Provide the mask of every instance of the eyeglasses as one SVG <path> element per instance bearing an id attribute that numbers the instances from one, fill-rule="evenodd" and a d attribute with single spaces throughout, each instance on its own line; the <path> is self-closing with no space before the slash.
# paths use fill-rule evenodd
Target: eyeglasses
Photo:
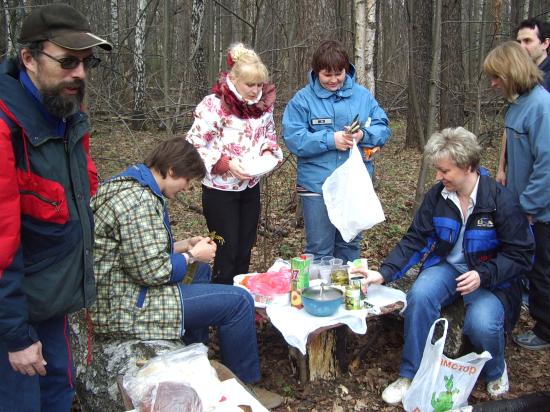
<path id="1" fill-rule="evenodd" d="M 102 60 L 94 56 L 89 56 L 83 59 L 80 59 L 74 56 L 70 56 L 59 59 L 54 57 L 43 51 L 39 51 L 39 53 L 43 54 L 59 63 L 62 69 L 69 70 L 75 69 L 82 62 L 84 66 L 84 69 L 88 70 L 97 67 Z"/>

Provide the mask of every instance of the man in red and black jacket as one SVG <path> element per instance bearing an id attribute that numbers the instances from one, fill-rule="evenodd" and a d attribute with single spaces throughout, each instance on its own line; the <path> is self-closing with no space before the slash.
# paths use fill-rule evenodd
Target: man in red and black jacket
<path id="1" fill-rule="evenodd" d="M 17 59 L 6 59 L 0 66 L 0 245 L 0 385 L 0 411 L 70 411 L 74 392 L 74 376 L 68 333 L 67 314 L 91 305 L 95 297 L 92 248 L 93 244 L 93 222 L 88 201 L 97 188 L 97 173 L 89 154 L 89 124 L 86 114 L 81 111 L 87 72 L 99 64 L 99 59 L 93 55 L 93 47 L 98 46 L 106 50 L 113 49 L 108 42 L 92 34 L 86 18 L 73 8 L 61 3 L 34 9 L 24 20 L 19 38 L 20 48 Z"/>

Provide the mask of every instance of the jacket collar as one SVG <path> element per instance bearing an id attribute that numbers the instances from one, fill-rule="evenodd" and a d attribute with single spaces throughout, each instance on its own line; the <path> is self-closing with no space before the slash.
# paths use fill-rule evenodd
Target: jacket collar
<path id="1" fill-rule="evenodd" d="M 496 204 L 495 200 L 496 194 L 496 182 L 490 177 L 486 174 L 484 174 L 482 169 L 479 180 L 478 185 L 478 189 L 475 210 L 480 211 L 491 211 L 496 210 Z"/>
<path id="2" fill-rule="evenodd" d="M 352 95 L 352 89 L 354 85 L 355 81 L 355 67 L 350 63 L 350 69 L 346 76 L 342 87 L 336 91 L 333 92 L 322 87 L 319 81 L 317 74 L 312 70 L 310 71 L 309 76 L 309 82 L 310 86 L 315 94 L 318 98 L 323 99 L 329 98 L 333 95 L 337 97 L 344 98 L 348 97 Z"/>
<path id="3" fill-rule="evenodd" d="M 545 73 L 549 71 L 550 71 L 550 54 L 549 57 L 548 55 L 539 66 L 539 70 L 540 69 Z"/>
<path id="4" fill-rule="evenodd" d="M 11 58 L 4 61 L 0 66 L 0 90 L 2 91 L 0 99 L 6 107 L 17 120 L 17 124 L 24 130 L 30 143 L 36 146 L 51 138 L 61 138 L 56 129 L 48 122 L 40 108 L 41 103 L 39 102 L 28 92 L 19 79 L 19 72 L 16 59 Z M 87 119 L 87 115 L 82 112 L 78 112 L 67 119 L 67 124 L 74 124 Z"/>
<path id="5" fill-rule="evenodd" d="M 127 170 L 116 176 L 113 179 L 120 177 L 126 177 L 135 180 L 143 186 L 148 188 L 158 197 L 162 200 L 164 200 L 164 197 L 153 175 L 150 170 L 145 164 L 141 163 L 142 164 L 137 164 L 130 167 Z"/>

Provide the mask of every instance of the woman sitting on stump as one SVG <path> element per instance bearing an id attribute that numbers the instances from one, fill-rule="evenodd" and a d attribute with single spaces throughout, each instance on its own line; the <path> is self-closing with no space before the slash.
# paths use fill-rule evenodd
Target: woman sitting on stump
<path id="1" fill-rule="evenodd" d="M 135 165 L 101 185 L 91 202 L 95 220 L 95 260 L 94 264 L 97 286 L 97 301 L 92 313 L 96 333 L 130 339 L 182 339 L 188 344 L 199 342 L 207 344 L 209 325 L 218 327 L 222 362 L 246 384 L 260 380 L 260 371 L 256 336 L 254 303 L 251 295 L 242 288 L 226 285 L 210 284 L 211 270 L 209 264 L 216 254 L 216 245 L 210 238 L 198 236 L 181 241 L 173 241 L 166 199 L 173 199 L 178 192 L 185 191 L 193 179 L 202 179 L 206 172 L 201 157 L 193 145 L 179 137 L 164 141 L 154 149 L 143 164 Z M 278 406 L 283 398 L 258 387 L 255 391 L 260 401 L 268 408 Z M 194 273 L 191 263 L 197 261 Z"/>
<path id="2" fill-rule="evenodd" d="M 414 265 L 423 259 L 423 265 L 417 278 L 407 296 L 407 307 L 404 314 L 404 343 L 399 378 L 384 390 L 382 397 L 388 404 L 400 403 L 420 365 L 424 347 L 431 325 L 440 315 L 441 308 L 449 305 L 457 299 L 463 298 L 465 307 L 464 332 L 476 350 L 487 350 L 493 358 L 484 365 L 482 376 L 486 379 L 489 396 L 494 397 L 507 393 L 509 386 L 504 354 L 506 333 L 510 333 L 519 316 L 521 297 L 519 277 L 531 267 L 534 249 L 533 237 L 525 215 L 521 210 L 516 197 L 507 189 L 498 184 L 479 167 L 481 151 L 475 136 L 464 128 L 446 129 L 431 136 L 425 148 L 425 154 L 435 167 L 437 183 L 428 191 L 406 234 L 381 265 L 378 271 L 355 269 L 365 276 L 369 285 L 398 280 Z"/>

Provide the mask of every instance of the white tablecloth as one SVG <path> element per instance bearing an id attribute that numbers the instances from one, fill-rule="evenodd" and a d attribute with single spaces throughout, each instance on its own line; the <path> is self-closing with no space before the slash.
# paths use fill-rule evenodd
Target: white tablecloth
<path id="1" fill-rule="evenodd" d="M 368 290 L 367 297 L 367 301 L 375 307 L 370 309 L 366 309 L 347 311 L 342 304 L 334 315 L 326 317 L 317 317 L 309 314 L 303 309 L 298 309 L 288 305 L 284 306 L 268 305 L 266 310 L 271 322 L 282 334 L 288 344 L 299 349 L 302 354 L 306 355 L 306 347 L 309 334 L 322 327 L 330 326 L 338 324 L 345 324 L 354 332 L 360 334 L 365 334 L 367 330 L 366 317 L 369 312 L 375 313 L 379 313 L 381 307 L 400 301 L 406 303 L 406 296 L 404 292 L 384 286 L 376 285 L 371 285 Z"/>

